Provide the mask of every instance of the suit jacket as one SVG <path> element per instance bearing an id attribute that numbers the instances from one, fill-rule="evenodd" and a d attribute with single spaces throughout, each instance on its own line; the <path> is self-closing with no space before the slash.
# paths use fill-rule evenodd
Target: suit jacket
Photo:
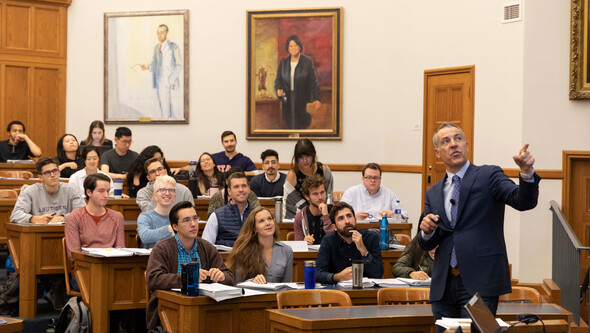
<path id="1" fill-rule="evenodd" d="M 536 207 L 538 196 L 538 185 L 540 178 L 535 174 L 533 183 L 520 180 L 520 187 L 509 179 L 498 166 L 476 166 L 472 164 L 468 168 L 460 184 L 460 195 L 458 204 L 457 221 L 453 230 L 446 215 L 444 205 L 443 185 L 447 177 L 437 183 L 426 192 L 425 205 L 425 214 L 433 213 L 439 216 L 439 225 L 428 240 L 424 239 L 419 231 L 419 243 L 426 251 L 439 246 L 436 252 L 431 287 L 431 301 L 438 301 L 442 298 L 450 264 L 451 251 L 454 245 L 463 283 L 467 292 L 471 294 L 478 292 L 483 296 L 497 296 L 511 292 L 509 268 L 504 237 L 504 213 L 506 204 L 520 211 L 528 210 Z"/>
<path id="2" fill-rule="evenodd" d="M 172 89 L 176 89 L 180 84 L 179 80 L 179 76 L 182 70 L 182 56 L 180 53 L 180 49 L 176 43 L 172 42 L 167 39 L 163 44 L 167 44 L 170 52 L 171 52 L 171 63 L 169 64 L 172 71 L 169 75 L 168 78 Z M 154 48 L 153 59 L 150 65 L 150 70 L 152 71 L 153 87 L 155 90 L 158 86 L 158 81 L 163 72 L 162 55 L 159 51 L 160 43 L 157 43 Z"/>

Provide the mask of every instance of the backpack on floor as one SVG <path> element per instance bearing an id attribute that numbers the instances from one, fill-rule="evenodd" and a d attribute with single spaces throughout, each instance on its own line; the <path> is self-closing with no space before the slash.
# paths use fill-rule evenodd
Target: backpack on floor
<path id="1" fill-rule="evenodd" d="M 58 319 L 56 327 L 56 333 L 86 333 L 91 332 L 92 327 L 90 310 L 84 303 L 80 297 L 71 297 L 62 310 Z"/>

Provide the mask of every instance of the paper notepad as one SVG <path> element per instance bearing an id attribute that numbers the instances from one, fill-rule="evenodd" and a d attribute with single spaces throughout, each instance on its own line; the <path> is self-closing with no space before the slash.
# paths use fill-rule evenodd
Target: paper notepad
<path id="1" fill-rule="evenodd" d="M 280 242 L 292 248 L 293 252 L 308 252 L 308 246 L 306 241 L 282 241 Z"/>
<path id="2" fill-rule="evenodd" d="M 98 256 L 107 257 L 120 257 L 133 256 L 133 252 L 129 251 L 126 251 L 122 249 L 110 248 L 82 248 L 82 250 L 87 252 L 90 254 Z"/>
<path id="3" fill-rule="evenodd" d="M 431 278 L 429 278 L 425 280 L 417 280 L 409 278 L 398 278 L 396 279 L 407 284 L 411 286 L 430 286 L 431 284 Z"/>
<path id="4" fill-rule="evenodd" d="M 213 299 L 218 302 L 223 300 L 235 298 L 242 297 L 243 293 L 242 288 L 238 288 L 231 286 L 224 285 L 219 283 L 212 283 L 210 284 L 200 283 L 199 286 L 200 295 L 207 296 Z"/>

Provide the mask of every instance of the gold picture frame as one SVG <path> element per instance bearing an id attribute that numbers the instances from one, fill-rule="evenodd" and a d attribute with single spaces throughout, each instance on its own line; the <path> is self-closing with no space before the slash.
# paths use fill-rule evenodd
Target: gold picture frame
<path id="1" fill-rule="evenodd" d="M 590 35 L 588 30 L 589 16 L 589 11 L 588 0 L 571 0 L 570 45 L 570 74 L 569 97 L 570 100 L 590 99 L 590 72 L 589 59 Z"/>
<path id="2" fill-rule="evenodd" d="M 160 124 L 188 124 L 189 117 L 189 10 L 169 10 L 167 11 L 152 11 L 109 13 L 104 13 L 104 119 L 107 124 L 155 123 Z"/>
<path id="3" fill-rule="evenodd" d="M 342 7 L 332 8 L 288 9 L 247 11 L 247 118 L 246 127 L 247 139 L 278 139 L 295 140 L 301 138 L 336 140 L 342 140 Z M 293 79 L 291 83 L 291 63 L 295 63 Z"/>

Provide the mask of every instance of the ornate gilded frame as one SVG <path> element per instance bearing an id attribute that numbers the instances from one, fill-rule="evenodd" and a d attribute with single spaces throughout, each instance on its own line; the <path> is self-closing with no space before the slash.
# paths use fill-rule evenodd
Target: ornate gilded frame
<path id="1" fill-rule="evenodd" d="M 588 32 L 589 15 L 588 6 L 588 0 L 571 0 L 570 54 L 570 73 L 569 100 L 590 99 L 590 73 L 589 58 L 590 36 Z"/>
<path id="2" fill-rule="evenodd" d="M 263 10 L 247 11 L 247 102 L 246 127 L 247 139 L 275 139 L 296 140 L 300 138 L 335 140 L 342 140 L 342 7 L 327 8 Z M 297 35 L 303 44 L 302 54 L 312 60 L 319 87 L 321 107 L 310 102 L 305 106 L 304 117 L 312 120 L 307 127 L 298 129 L 296 124 L 290 127 L 284 118 L 283 103 L 277 96 L 275 89 L 275 81 L 278 75 L 279 63 L 289 57 L 285 44 L 290 35 Z M 290 121 L 297 121 L 293 115 Z M 300 112 L 302 108 L 294 108 Z"/>

